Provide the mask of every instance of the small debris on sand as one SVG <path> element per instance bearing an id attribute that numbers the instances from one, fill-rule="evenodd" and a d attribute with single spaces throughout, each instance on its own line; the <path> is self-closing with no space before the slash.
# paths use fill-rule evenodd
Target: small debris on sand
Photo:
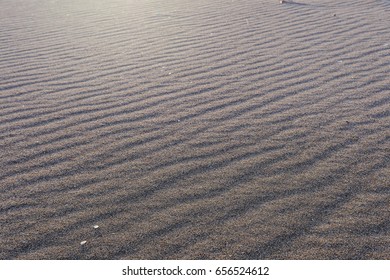
<path id="1" fill-rule="evenodd" d="M 94 229 L 98 229 L 100 227 L 98 225 L 94 225 L 93 227 Z"/>
<path id="2" fill-rule="evenodd" d="M 85 241 L 81 241 L 80 244 L 80 245 L 84 245 L 88 242 L 84 240 Z"/>

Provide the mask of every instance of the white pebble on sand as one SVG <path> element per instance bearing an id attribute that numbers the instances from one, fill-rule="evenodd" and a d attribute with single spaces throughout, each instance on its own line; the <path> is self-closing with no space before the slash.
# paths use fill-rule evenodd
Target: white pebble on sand
<path id="1" fill-rule="evenodd" d="M 98 229 L 100 227 L 98 225 L 94 225 L 93 227 L 94 229 Z"/>
<path id="2" fill-rule="evenodd" d="M 80 244 L 80 245 L 84 245 L 88 242 L 84 240 L 85 241 L 81 241 Z"/>

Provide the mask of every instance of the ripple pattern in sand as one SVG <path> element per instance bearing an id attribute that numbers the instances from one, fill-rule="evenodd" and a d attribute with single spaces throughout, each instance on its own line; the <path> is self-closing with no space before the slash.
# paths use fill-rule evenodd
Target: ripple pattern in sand
<path id="1" fill-rule="evenodd" d="M 121 0 L 43 1 L 3 0 L 0 6 L 0 259 L 342 259 L 388 259 L 390 255 L 390 48 L 390 3 L 386 1 L 298 1 L 281 5 L 276 1 L 175 0 L 129 1 Z"/>

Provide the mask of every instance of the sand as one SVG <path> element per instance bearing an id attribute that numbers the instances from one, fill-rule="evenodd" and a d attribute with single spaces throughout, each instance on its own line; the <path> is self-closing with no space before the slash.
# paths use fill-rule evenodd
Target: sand
<path id="1" fill-rule="evenodd" d="M 81 0 L 1 0 L 0 5 L 0 259 L 390 259 L 390 1 L 299 0 L 281 5 L 278 0 Z"/>

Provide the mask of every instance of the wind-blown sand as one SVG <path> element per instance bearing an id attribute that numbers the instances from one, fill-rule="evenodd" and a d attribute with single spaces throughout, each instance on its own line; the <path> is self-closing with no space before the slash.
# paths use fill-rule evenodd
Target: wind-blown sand
<path id="1" fill-rule="evenodd" d="M 276 0 L 62 0 L 0 0 L 0 259 L 390 259 L 390 1 L 366 1 L 306 0 L 283 4 Z"/>

